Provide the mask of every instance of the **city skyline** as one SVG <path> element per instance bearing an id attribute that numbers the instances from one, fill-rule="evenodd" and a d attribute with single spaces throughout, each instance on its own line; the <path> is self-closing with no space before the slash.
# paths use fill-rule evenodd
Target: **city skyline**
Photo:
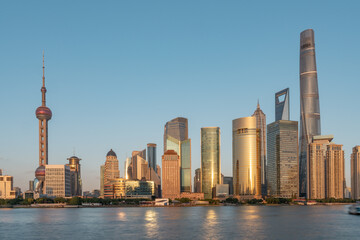
<path id="1" fill-rule="evenodd" d="M 1 108 L 6 114 L 0 127 L 3 137 L 0 141 L 0 164 L 5 174 L 14 176 L 14 185 L 26 190 L 29 179 L 33 181 L 38 157 L 38 130 L 34 112 L 39 103 L 39 87 L 41 79 L 41 55 L 44 48 L 46 53 L 47 102 L 54 114 L 49 124 L 49 164 L 65 164 L 68 157 L 74 154 L 82 159 L 83 190 L 99 189 L 99 167 L 104 161 L 107 151 L 112 148 L 118 155 L 119 165 L 123 166 L 125 159 L 136 149 L 144 149 L 147 143 L 153 142 L 158 145 L 157 160 L 160 164 L 163 125 L 170 119 L 184 117 L 189 119 L 189 135 L 192 140 L 192 169 L 200 168 L 200 127 L 219 126 L 222 130 L 221 147 L 222 171 L 225 176 L 232 176 L 231 135 L 231 120 L 251 115 L 258 99 L 269 124 L 274 118 L 273 94 L 280 89 L 290 87 L 292 119 L 299 120 L 299 105 L 298 50 L 300 32 L 308 28 L 314 28 L 316 35 L 316 48 L 320 99 L 322 134 L 335 134 L 337 142 L 344 145 L 347 186 L 350 186 L 350 159 L 351 149 L 360 142 L 355 136 L 360 129 L 356 124 L 359 114 L 353 112 L 351 105 L 356 99 L 356 91 L 348 86 L 356 85 L 356 71 L 359 60 L 355 57 L 359 51 L 357 44 L 359 35 L 351 30 L 351 14 L 337 23 L 323 11 L 319 11 L 326 18 L 314 20 L 309 14 L 309 19 L 300 24 L 300 18 L 297 14 L 286 24 L 277 19 L 270 21 L 277 29 L 267 30 L 264 25 L 255 32 L 251 29 L 259 25 L 255 23 L 248 28 L 241 23 L 242 18 L 231 11 L 229 19 L 214 18 L 220 23 L 211 22 L 212 28 L 197 18 L 195 12 L 189 12 L 190 19 L 181 24 L 176 22 L 182 18 L 179 10 L 169 22 L 176 25 L 174 38 L 169 35 L 150 35 L 149 43 L 137 51 L 132 47 L 126 51 L 108 39 L 86 39 L 77 35 L 75 30 L 80 26 L 85 36 L 94 36 L 86 28 L 87 24 L 79 21 L 67 31 L 61 23 L 59 16 L 51 16 L 44 8 L 34 9 L 34 14 L 43 12 L 53 25 L 40 18 L 32 18 L 24 10 L 12 16 L 5 12 L 0 18 L 12 20 L 12 27 L 4 26 L 4 45 L 9 46 L 0 58 L 1 64 L 6 66 L 0 76 L 4 85 L 1 94 Z M 37 36 L 24 41 L 27 35 L 26 27 L 18 25 L 28 18 L 31 35 Z M 204 18 L 208 20 L 215 11 L 216 5 L 205 8 Z M 182 34 L 186 37 L 184 43 L 179 45 L 180 50 L 168 55 L 179 46 L 174 39 Z M 280 57 L 267 66 L 269 57 L 280 51 Z M 350 116 L 349 119 L 342 119 L 344 128 L 338 129 L 339 116 Z M 96 33 L 111 33 L 108 28 L 102 29 L 90 28 Z M 131 46 L 129 39 L 138 39 L 130 34 L 128 39 L 122 40 L 121 44 Z M 236 92 L 243 87 L 250 89 L 241 96 Z M 170 14 L 164 13 L 155 19 L 169 18 Z M 110 48 L 102 48 L 101 40 L 109 44 Z M 140 33 L 134 36 L 142 36 L 148 32 L 141 28 Z M 121 25 L 125 33 L 132 33 L 130 29 Z M 145 42 L 139 39 L 133 46 L 139 46 Z M 219 94 L 216 98 L 207 97 L 208 93 Z M 281 17 L 290 17 L 292 13 L 282 13 Z M 132 26 L 144 26 L 142 22 L 135 22 Z M 158 29 L 167 29 L 168 25 L 163 23 Z M 247 51 L 248 46 L 252 46 L 254 55 Z M 138 91 L 137 99 L 132 98 L 134 90 Z M 152 64 L 148 61 L 152 55 L 156 57 Z M 225 4 L 221 9 L 230 10 L 229 5 Z M 170 43 L 163 46 L 162 37 Z M 123 18 L 133 20 L 131 16 L 125 14 Z M 336 97 L 339 91 L 348 94 Z M 153 42 L 159 52 L 151 49 Z M 259 72 L 276 76 L 270 78 Z M 99 21 L 105 25 L 110 19 Z M 90 5 L 90 14 L 96 10 Z M 138 64 L 142 71 L 136 74 Z M 149 16 L 146 9 L 139 10 Z M 205 28 L 204 32 L 196 32 L 200 28 Z M 75 15 L 70 14 L 69 24 Z M 330 22 L 331 27 L 325 25 L 326 20 Z M 64 37 L 60 36 L 62 30 L 66 33 Z M 319 10 L 319 5 L 315 4 L 314 9 Z M 220 49 L 210 53 L 216 46 Z M 90 19 L 90 15 L 85 14 L 85 19 Z M 199 10 L 200 6 L 195 4 L 195 9 Z M 246 38 L 237 27 L 244 31 Z M 195 25 L 191 26 L 191 20 L 195 21 Z M 74 33 L 74 38 L 66 39 Z M 151 96 L 146 92 L 151 88 Z M 137 117 L 134 113 L 144 113 Z M 77 10 L 81 5 L 74 4 Z M 123 36 L 115 35 L 116 40 Z M 340 78 L 342 84 L 336 85 Z M 9 117 L 20 115 L 17 119 Z M 260 8 L 261 13 L 268 12 Z M 220 32 L 224 37 L 216 36 Z M 15 38 L 19 42 L 11 43 Z M 216 60 L 225 61 L 225 65 Z M 19 96 L 10 102 L 13 96 Z M 135 7 L 131 4 L 124 7 Z M 125 172 L 120 168 L 123 177 Z M 94 52 L 86 52 L 91 48 Z M 141 61 L 142 56 L 147 60 Z M 260 83 L 261 89 L 256 88 Z M 185 25 L 189 30 L 183 29 Z"/>

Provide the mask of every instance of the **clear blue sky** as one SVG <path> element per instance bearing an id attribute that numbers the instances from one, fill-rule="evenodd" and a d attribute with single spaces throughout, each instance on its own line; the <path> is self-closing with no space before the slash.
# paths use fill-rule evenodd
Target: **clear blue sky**
<path id="1" fill-rule="evenodd" d="M 189 118 L 189 135 L 192 140 L 192 172 L 200 166 L 200 127 L 219 126 L 221 130 L 221 144 L 222 172 L 226 175 L 232 175 L 232 119 L 252 115 L 259 98 L 261 107 L 267 116 L 267 123 L 274 122 L 274 92 L 290 87 L 291 119 L 299 121 L 299 33 L 309 27 L 315 30 L 316 51 L 320 97 L 322 134 L 335 134 L 334 143 L 344 144 L 346 161 L 346 174 L 349 181 L 351 147 L 360 144 L 360 114 L 358 110 L 360 51 L 359 13 L 360 5 L 355 1 L 150 1 L 135 1 L 1 1 L 0 6 L 0 84 L 0 166 L 5 173 L 15 177 L 15 186 L 20 186 L 23 191 L 28 189 L 28 180 L 33 179 L 38 162 L 38 121 L 35 116 L 35 110 L 41 103 L 42 51 L 45 50 L 47 102 L 53 113 L 53 117 L 49 123 L 49 164 L 64 164 L 74 151 L 82 160 L 82 174 L 85 190 L 99 189 L 99 166 L 105 162 L 106 154 L 112 147 L 119 158 L 121 175 L 125 158 L 134 150 L 143 150 L 150 141 L 158 144 L 158 162 L 161 158 L 163 146 L 163 129 L 165 122 L 180 116 Z"/>

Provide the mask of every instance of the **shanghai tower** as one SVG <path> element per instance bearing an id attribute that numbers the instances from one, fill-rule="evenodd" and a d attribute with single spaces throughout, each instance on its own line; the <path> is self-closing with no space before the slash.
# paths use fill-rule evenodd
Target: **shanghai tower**
<path id="1" fill-rule="evenodd" d="M 307 190 L 307 171 L 308 145 L 312 140 L 312 136 L 321 135 L 320 117 L 319 96 L 316 65 L 315 52 L 314 30 L 308 29 L 300 33 L 300 129 L 299 150 L 300 190 L 300 196 L 306 196 Z"/>

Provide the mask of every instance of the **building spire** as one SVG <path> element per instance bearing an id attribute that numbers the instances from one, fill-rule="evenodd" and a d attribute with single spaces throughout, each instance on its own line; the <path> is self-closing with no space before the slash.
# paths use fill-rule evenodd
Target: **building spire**
<path id="1" fill-rule="evenodd" d="M 260 109 L 259 99 L 258 98 L 257 105 L 257 109 Z"/>
<path id="2" fill-rule="evenodd" d="M 46 95 L 45 79 L 45 73 L 44 58 L 44 50 L 43 52 L 43 75 L 42 79 L 43 81 L 43 85 L 41 89 L 42 95 L 42 106 L 46 106 L 46 98 L 45 93 Z"/>

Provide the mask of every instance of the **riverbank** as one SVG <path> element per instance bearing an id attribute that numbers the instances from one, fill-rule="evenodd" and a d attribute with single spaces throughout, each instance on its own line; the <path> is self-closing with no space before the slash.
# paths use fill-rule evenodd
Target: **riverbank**
<path id="1" fill-rule="evenodd" d="M 310 207 L 323 206 L 346 205 L 351 205 L 354 203 L 319 203 L 312 205 L 301 205 L 292 203 L 290 204 L 220 204 L 214 205 L 208 204 L 204 205 L 184 204 L 185 205 L 180 204 L 164 206 L 146 205 L 109 205 L 91 206 L 77 205 L 55 204 L 47 204 L 41 205 L 43 204 L 29 205 L 1 205 L 0 208 L 11 208 L 15 209 L 20 208 L 153 208 L 153 207 L 157 208 L 190 207 L 221 207 L 234 206 L 238 207 L 247 206 L 297 206 Z"/>

